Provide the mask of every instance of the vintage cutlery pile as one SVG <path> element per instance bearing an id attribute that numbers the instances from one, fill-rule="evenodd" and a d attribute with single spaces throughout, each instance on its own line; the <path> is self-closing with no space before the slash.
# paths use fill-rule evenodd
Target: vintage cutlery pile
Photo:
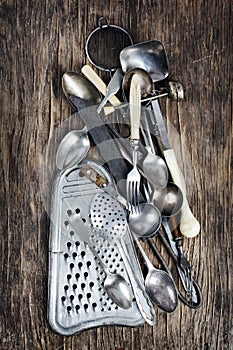
<path id="1" fill-rule="evenodd" d="M 200 226 L 190 209 L 186 196 L 186 186 L 168 137 L 164 120 L 160 110 L 158 98 L 166 96 L 178 101 L 184 97 L 181 83 L 168 80 L 169 70 L 166 52 L 161 42 L 154 40 L 133 45 L 131 37 L 124 29 L 110 24 L 105 17 L 101 17 L 97 28 L 88 37 L 86 47 L 87 57 L 94 66 L 111 74 L 108 87 L 89 65 L 82 67 L 80 72 L 68 72 L 63 75 L 62 85 L 65 96 L 77 112 L 77 118 L 81 118 L 85 125 L 82 130 L 71 130 L 60 142 L 56 155 L 56 166 L 59 171 L 54 181 L 51 208 L 51 223 L 48 316 L 50 324 L 59 334 L 70 335 L 88 328 L 104 325 L 118 325 L 137 326 L 146 322 L 151 325 L 156 324 L 154 306 L 170 314 L 176 309 L 179 299 L 191 308 L 198 308 L 202 301 L 201 291 L 193 277 L 191 267 L 183 251 L 183 237 L 195 237 L 199 232 Z M 154 237 L 159 238 L 177 267 L 177 277 L 173 276 L 165 260 L 156 247 Z M 163 270 L 155 268 L 145 252 L 138 238 L 148 243 L 162 265 Z M 98 161 L 88 155 L 92 143 L 99 156 Z M 142 271 L 138 256 L 143 259 L 147 267 L 147 275 Z M 130 137 L 121 136 L 124 132 L 129 132 Z M 183 294 L 180 290 L 179 278 L 182 286 Z"/>

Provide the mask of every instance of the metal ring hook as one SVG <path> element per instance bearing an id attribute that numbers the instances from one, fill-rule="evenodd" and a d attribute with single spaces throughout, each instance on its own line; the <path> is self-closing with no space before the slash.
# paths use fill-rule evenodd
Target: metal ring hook
<path id="1" fill-rule="evenodd" d="M 100 28 L 108 26 L 110 26 L 110 24 L 108 18 L 104 16 L 102 16 L 98 21 L 98 25 Z M 106 23 L 107 24 L 101 24 L 101 23 L 104 19 Z"/>

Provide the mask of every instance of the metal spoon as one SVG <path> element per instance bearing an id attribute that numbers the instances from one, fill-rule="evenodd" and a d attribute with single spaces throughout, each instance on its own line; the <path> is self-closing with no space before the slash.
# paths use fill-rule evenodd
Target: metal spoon
<path id="1" fill-rule="evenodd" d="M 162 270 L 156 269 L 152 264 L 146 254 L 138 240 L 136 236 L 134 236 L 135 242 L 136 242 L 141 253 L 144 259 L 148 269 L 148 273 L 145 280 L 145 284 L 146 290 L 152 302 L 156 305 L 161 309 L 169 313 L 173 312 L 176 308 L 178 303 L 178 299 L 177 290 L 173 280 L 168 273 Z"/>
<path id="2" fill-rule="evenodd" d="M 87 134 L 85 126 L 82 130 L 74 130 L 70 132 L 63 138 L 58 147 L 56 157 L 56 165 L 59 170 L 65 169 L 79 163 L 85 157 L 88 152 L 90 147 L 90 142 Z"/>
<path id="3" fill-rule="evenodd" d="M 72 214 L 70 217 L 70 223 L 73 228 L 82 241 L 87 245 L 93 254 L 98 260 L 102 266 L 105 273 L 107 277 L 105 278 L 104 285 L 106 292 L 111 299 L 120 307 L 124 309 L 130 308 L 132 304 L 132 291 L 129 284 L 127 282 L 122 276 L 116 273 L 111 273 L 108 268 L 96 252 L 90 239 L 91 234 L 89 231 L 89 227 L 83 222 L 81 217 L 77 214 Z"/>
<path id="4" fill-rule="evenodd" d="M 65 95 L 69 102 L 77 109 L 77 103 L 78 105 L 78 110 L 84 109 L 91 106 L 101 103 L 101 97 L 99 92 L 91 82 L 86 79 L 83 75 L 76 72 L 65 72 L 62 78 L 62 88 Z M 75 98 L 75 104 L 73 103 Z"/>
<path id="5" fill-rule="evenodd" d="M 134 214 L 130 213 L 128 220 L 129 227 L 133 233 L 134 232 L 137 235 L 143 237 L 148 237 L 155 233 L 159 228 L 161 224 L 161 214 L 157 207 L 149 203 L 140 203 L 139 206 L 140 211 L 139 214 Z"/>

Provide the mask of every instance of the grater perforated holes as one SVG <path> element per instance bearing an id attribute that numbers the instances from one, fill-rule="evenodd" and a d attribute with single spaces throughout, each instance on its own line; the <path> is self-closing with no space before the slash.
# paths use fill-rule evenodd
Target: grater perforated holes
<path id="1" fill-rule="evenodd" d="M 77 284 L 73 284 L 73 290 L 76 290 L 77 288 Z"/>
<path id="2" fill-rule="evenodd" d="M 90 299 L 91 297 L 91 293 L 87 293 L 87 298 Z"/>
<path id="3" fill-rule="evenodd" d="M 78 208 L 76 208 L 75 211 L 76 214 L 79 214 L 80 213 L 80 209 Z"/>
<path id="4" fill-rule="evenodd" d="M 71 312 L 72 308 L 71 306 L 67 306 L 67 312 Z"/>
<path id="5" fill-rule="evenodd" d="M 80 293 L 78 296 L 78 298 L 80 301 L 83 297 L 83 294 Z"/>
<path id="6" fill-rule="evenodd" d="M 78 264 L 79 269 L 81 269 L 83 265 L 82 261 L 81 263 L 80 261 Z"/>
<path id="7" fill-rule="evenodd" d="M 83 259 L 86 254 L 86 252 L 85 251 L 81 251 L 81 256 Z"/>
<path id="8" fill-rule="evenodd" d="M 91 265 L 91 261 L 87 261 L 86 266 L 87 264 L 87 266 L 89 269 Z"/>
<path id="9" fill-rule="evenodd" d="M 79 279 L 80 278 L 80 274 L 78 273 L 75 274 L 76 279 Z"/>
<path id="10" fill-rule="evenodd" d="M 67 274 L 67 278 L 69 281 L 72 277 L 72 275 L 71 274 Z"/>
<path id="11" fill-rule="evenodd" d="M 64 289 L 66 292 L 69 288 L 69 286 L 67 285 L 66 286 L 65 284 Z"/>
<path id="12" fill-rule="evenodd" d="M 94 287 L 94 282 L 92 280 L 89 284 L 90 288 Z"/>
<path id="13" fill-rule="evenodd" d="M 84 275 L 84 279 L 87 279 L 88 277 L 88 272 L 85 272 Z"/>
<path id="14" fill-rule="evenodd" d="M 62 296 L 61 299 L 62 302 L 65 302 L 66 298 L 65 296 Z"/>
<path id="15" fill-rule="evenodd" d="M 75 307 L 76 311 L 79 311 L 80 309 L 80 305 L 76 305 Z"/>
<path id="16" fill-rule="evenodd" d="M 75 252 L 72 254 L 74 259 L 77 257 L 77 253 Z"/>
<path id="17" fill-rule="evenodd" d="M 69 221 L 65 220 L 64 223 L 65 226 L 67 227 L 69 225 Z"/>
<path id="18" fill-rule="evenodd" d="M 67 253 L 65 253 L 64 256 L 65 259 L 68 259 L 69 258 L 69 254 Z"/>
<path id="19" fill-rule="evenodd" d="M 70 231 L 70 234 L 73 238 L 74 234 L 74 231 Z"/>
<path id="20" fill-rule="evenodd" d="M 68 216 L 71 216 L 72 214 L 72 210 L 68 209 L 67 212 Z"/>
<path id="21" fill-rule="evenodd" d="M 78 241 L 75 242 L 76 247 L 80 246 L 80 242 Z"/>
<path id="22" fill-rule="evenodd" d="M 74 264 L 72 262 L 70 265 L 70 269 L 73 269 L 74 268 Z"/>
<path id="23" fill-rule="evenodd" d="M 71 242 L 67 242 L 67 247 L 69 250 L 72 246 L 72 243 Z"/>
<path id="24" fill-rule="evenodd" d="M 81 283 L 81 287 L 83 290 L 86 286 L 86 284 L 85 283 Z"/>
<path id="25" fill-rule="evenodd" d="M 74 295 L 70 295 L 70 297 L 71 303 L 74 299 Z"/>

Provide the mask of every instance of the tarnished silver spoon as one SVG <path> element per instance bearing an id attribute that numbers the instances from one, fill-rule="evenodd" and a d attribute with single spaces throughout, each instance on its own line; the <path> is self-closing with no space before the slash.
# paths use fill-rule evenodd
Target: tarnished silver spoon
<path id="1" fill-rule="evenodd" d="M 134 236 L 135 241 L 143 257 L 148 269 L 148 273 L 145 280 L 145 284 L 146 290 L 151 300 L 154 304 L 165 312 L 170 313 L 174 311 L 177 307 L 178 301 L 177 289 L 172 278 L 170 277 L 168 273 L 162 270 L 155 268 L 150 261 L 138 240 L 136 236 Z"/>
<path id="2" fill-rule="evenodd" d="M 63 138 L 58 147 L 56 157 L 56 165 L 59 170 L 65 169 L 79 163 L 85 157 L 89 150 L 90 146 L 90 142 L 85 127 L 81 130 L 75 130 L 71 131 Z"/>

